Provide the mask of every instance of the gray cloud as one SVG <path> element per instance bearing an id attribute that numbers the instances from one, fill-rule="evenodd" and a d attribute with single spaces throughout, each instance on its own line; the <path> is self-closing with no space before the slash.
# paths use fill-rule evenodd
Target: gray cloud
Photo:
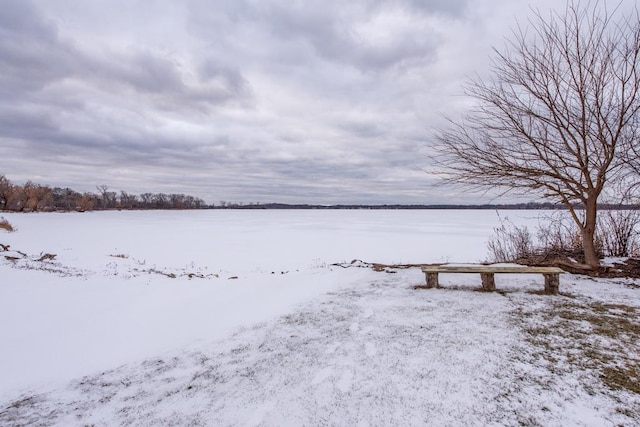
<path id="1" fill-rule="evenodd" d="M 67 75 L 74 66 L 70 63 L 74 53 L 72 48 L 60 42 L 56 27 L 43 16 L 30 2 L 14 1 L 4 1 L 2 5 L 2 14 L 0 14 L 0 77 L 0 91 L 5 97 L 41 89 L 46 85 Z"/>
<path id="2" fill-rule="evenodd" d="M 189 0 L 181 3 L 168 0 L 114 0 L 37 2 L 26 0 L 0 0 L 0 171 L 16 182 L 31 180 L 93 192 L 100 183 L 133 193 L 162 191 L 190 193 L 210 201 L 341 203 L 425 203 L 474 200 L 433 186 L 436 179 L 423 172 L 431 129 L 441 123 L 440 115 L 464 107 L 466 101 L 458 95 L 463 78 L 486 67 L 491 45 L 500 44 L 514 15 L 526 9 L 529 0 L 433 0 L 292 2 L 283 0 Z M 549 0 L 538 0 L 534 6 L 548 7 L 556 3 Z"/>
<path id="3" fill-rule="evenodd" d="M 277 48 L 272 51 L 277 56 L 294 61 L 305 56 L 305 45 L 326 60 L 353 66 L 363 71 L 372 71 L 399 66 L 407 63 L 431 60 L 437 47 L 438 35 L 429 27 L 429 21 L 439 15 L 452 19 L 462 17 L 466 8 L 466 0 L 449 2 L 441 1 L 405 1 L 393 2 L 371 1 L 347 2 L 340 1 L 316 2 L 292 2 L 281 0 L 270 0 L 258 2 L 247 0 L 217 2 L 217 9 L 213 12 L 208 1 L 195 1 L 191 2 L 195 26 L 206 33 L 228 42 L 230 46 L 234 45 L 232 28 L 239 28 L 251 35 L 268 38 Z M 294 55 L 295 51 L 303 55 Z"/>

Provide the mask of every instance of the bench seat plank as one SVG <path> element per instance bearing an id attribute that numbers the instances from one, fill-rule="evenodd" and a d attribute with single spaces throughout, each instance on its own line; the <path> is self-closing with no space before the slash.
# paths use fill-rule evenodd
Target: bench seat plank
<path id="1" fill-rule="evenodd" d="M 439 288 L 438 273 L 480 273 L 482 281 L 482 288 L 487 291 L 495 291 L 495 283 L 494 274 L 499 273 L 528 274 L 543 274 L 545 281 L 545 293 L 554 294 L 558 293 L 559 287 L 559 275 L 565 272 L 561 269 L 556 267 L 535 267 L 516 265 L 435 265 L 431 266 L 423 266 L 422 269 L 426 277 L 427 287 Z"/>
<path id="2" fill-rule="evenodd" d="M 565 272 L 557 267 L 515 266 L 471 265 L 442 265 L 438 266 L 425 266 L 421 268 L 424 273 L 503 273 L 526 274 L 530 273 L 545 274 L 561 274 Z"/>

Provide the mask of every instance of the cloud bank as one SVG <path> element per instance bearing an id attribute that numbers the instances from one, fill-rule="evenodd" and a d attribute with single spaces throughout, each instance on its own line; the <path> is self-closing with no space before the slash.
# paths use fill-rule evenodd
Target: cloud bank
<path id="1" fill-rule="evenodd" d="M 483 195 L 461 195 L 455 190 L 436 185 L 437 179 L 428 173 L 428 153 L 433 130 L 443 125 L 443 115 L 453 115 L 467 104 L 460 87 L 466 77 L 486 71 L 492 46 L 500 46 L 516 18 L 526 17 L 529 6 L 545 10 L 556 4 L 551 1 L 430 0 L 293 2 L 282 0 L 95 1 L 67 0 L 48 2 L 1 0 L 0 29 L 0 172 L 16 182 L 32 181 L 90 192 L 103 183 L 115 190 L 188 193 L 213 203 L 219 201 L 311 203 L 420 203 L 483 202 Z"/>

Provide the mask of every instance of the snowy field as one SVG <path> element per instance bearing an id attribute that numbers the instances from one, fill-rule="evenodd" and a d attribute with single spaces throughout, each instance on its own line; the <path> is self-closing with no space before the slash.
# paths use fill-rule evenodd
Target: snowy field
<path id="1" fill-rule="evenodd" d="M 540 295 L 544 279 L 535 275 L 496 275 L 497 293 L 477 292 L 481 279 L 475 275 L 441 275 L 442 289 L 413 289 L 425 281 L 419 268 L 372 270 L 367 263 L 402 264 L 444 262 L 479 262 L 487 259 L 486 244 L 500 218 L 492 211 L 213 211 L 2 214 L 18 231 L 10 234 L 0 229 L 0 244 L 11 246 L 0 257 L 0 425 L 302 426 L 513 425 L 567 426 L 640 425 L 640 287 L 632 280 L 594 279 L 566 274 L 561 277 L 561 296 Z M 537 225 L 541 212 L 516 211 L 500 213 L 518 224 Z M 46 254 L 56 254 L 54 259 L 37 260 Z"/>

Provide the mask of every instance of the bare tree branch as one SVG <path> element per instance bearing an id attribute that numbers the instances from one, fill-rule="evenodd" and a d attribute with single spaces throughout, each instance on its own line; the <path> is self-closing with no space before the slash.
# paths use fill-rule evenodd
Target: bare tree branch
<path id="1" fill-rule="evenodd" d="M 554 12 L 547 16 L 535 10 L 527 28 L 516 26 L 502 51 L 495 50 L 489 79 L 474 78 L 465 86 L 465 93 L 476 100 L 477 104 L 458 121 L 449 120 L 450 127 L 438 134 L 437 172 L 447 180 L 475 187 L 498 187 L 521 193 L 534 193 L 565 204 L 582 232 L 586 261 L 592 266 L 599 264 L 594 245 L 598 199 L 610 181 L 624 179 L 630 168 L 640 173 L 638 138 L 640 75 L 640 13 L 621 17 L 617 8 L 610 12 L 598 2 L 570 0 L 564 12 Z M 579 215 L 574 209 L 575 202 L 585 206 L 584 215 Z"/>

